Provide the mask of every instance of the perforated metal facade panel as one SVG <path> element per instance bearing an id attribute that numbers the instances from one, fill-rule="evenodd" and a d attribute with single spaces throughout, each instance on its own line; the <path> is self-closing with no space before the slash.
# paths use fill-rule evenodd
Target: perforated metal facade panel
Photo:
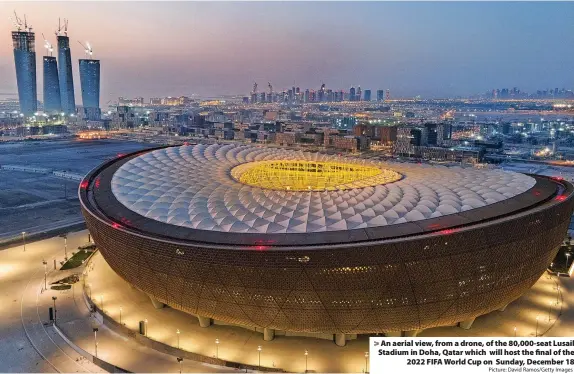
<path id="1" fill-rule="evenodd" d="M 370 333 L 401 330 L 411 330 L 452 324 L 496 310 L 517 298 L 532 286 L 554 257 L 567 229 L 574 206 L 571 184 L 546 181 L 546 187 L 555 190 L 553 195 L 503 218 L 493 218 L 482 212 L 477 215 L 488 219 L 470 223 L 463 227 L 426 233 L 410 233 L 402 237 L 325 245 L 308 244 L 303 240 L 296 246 L 249 246 L 222 244 L 213 245 L 156 235 L 117 223 L 113 223 L 88 192 L 99 174 L 94 172 L 79 192 L 87 225 L 106 262 L 126 281 L 172 307 L 186 312 L 240 325 L 274 328 L 282 330 L 329 333 Z M 536 185 L 531 195 L 539 195 Z"/>

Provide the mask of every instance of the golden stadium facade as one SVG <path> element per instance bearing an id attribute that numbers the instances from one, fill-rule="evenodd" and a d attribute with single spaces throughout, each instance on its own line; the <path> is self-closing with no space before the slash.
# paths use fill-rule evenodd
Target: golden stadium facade
<path id="1" fill-rule="evenodd" d="M 193 315 L 253 328 L 324 334 L 352 334 L 409 331 L 460 323 L 503 307 L 530 288 L 554 258 L 566 232 L 574 207 L 571 184 L 560 179 L 495 170 L 434 166 L 409 163 L 389 163 L 272 148 L 230 145 L 198 145 L 153 149 L 125 155 L 109 161 L 89 173 L 80 186 L 79 195 L 86 224 L 106 261 L 123 279 L 160 302 Z"/>

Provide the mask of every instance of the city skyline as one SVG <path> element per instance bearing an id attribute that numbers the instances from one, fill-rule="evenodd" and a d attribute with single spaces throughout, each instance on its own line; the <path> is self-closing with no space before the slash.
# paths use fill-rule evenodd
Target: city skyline
<path id="1" fill-rule="evenodd" d="M 103 104 L 118 97 L 188 95 L 212 96 L 228 94 L 245 95 L 257 80 L 262 88 L 269 80 L 278 92 L 294 85 L 318 89 L 324 81 L 328 88 L 340 90 L 360 85 L 365 90 L 391 89 L 394 97 L 442 97 L 465 96 L 488 91 L 495 87 L 517 87 L 531 92 L 544 87 L 570 87 L 574 85 L 574 76 L 567 67 L 573 53 L 563 46 L 574 42 L 573 29 L 566 16 L 574 9 L 574 4 L 498 3 L 299 3 L 286 5 L 279 3 L 141 3 L 136 7 L 131 3 L 6 3 L 0 4 L 0 13 L 8 19 L 14 10 L 27 16 L 38 41 L 42 32 L 54 44 L 58 17 L 68 18 L 70 43 L 89 40 L 94 47 L 95 58 L 105 61 L 106 69 L 102 76 L 101 99 Z M 12 96 L 17 92 L 15 74 L 10 43 L 1 43 L 0 52 L 0 92 Z M 82 58 L 83 49 L 78 46 L 71 49 L 73 62 Z M 9 21 L 0 25 L 5 40 L 13 29 Z M 41 66 L 43 53 L 41 44 L 36 43 L 37 66 Z M 73 69 L 75 89 L 79 93 L 79 70 Z M 43 87 L 42 77 L 38 75 L 38 86 Z"/>

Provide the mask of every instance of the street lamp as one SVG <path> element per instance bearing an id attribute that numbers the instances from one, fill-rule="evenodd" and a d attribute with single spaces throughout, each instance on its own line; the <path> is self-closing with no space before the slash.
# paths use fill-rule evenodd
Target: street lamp
<path id="1" fill-rule="evenodd" d="M 176 332 L 177 336 L 177 348 L 180 349 L 180 331 L 178 328 Z"/>
<path id="2" fill-rule="evenodd" d="M 94 336 L 95 352 L 95 357 L 98 357 L 98 353 L 97 350 L 98 346 L 97 337 L 98 328 L 93 328 Z"/>
<path id="3" fill-rule="evenodd" d="M 119 318 L 120 316 L 119 320 L 121 326 L 122 324 L 122 307 L 120 307 L 119 310 Z"/>
<path id="4" fill-rule="evenodd" d="M 259 345 L 257 349 L 258 351 L 259 362 L 258 365 L 260 371 L 261 363 L 261 356 L 262 346 Z"/>
<path id="5" fill-rule="evenodd" d="M 64 246 L 65 254 L 65 258 L 66 262 L 68 260 L 67 253 L 67 236 L 68 235 L 64 234 Z"/>
<path id="6" fill-rule="evenodd" d="M 177 357 L 177 360 L 179 364 L 179 373 L 181 374 L 182 372 L 182 366 L 183 358 Z"/>
<path id="7" fill-rule="evenodd" d="M 538 330 L 539 320 L 539 316 L 537 316 L 536 319 L 536 328 L 535 337 L 539 336 L 538 335 Z"/>
<path id="8" fill-rule="evenodd" d="M 45 259 L 43 259 L 44 271 L 44 284 L 45 282 L 44 286 L 44 290 L 47 290 L 47 263 Z"/>
<path id="9" fill-rule="evenodd" d="M 216 357 L 218 360 L 218 347 L 220 343 L 219 339 L 216 338 L 215 342 L 216 346 Z"/>
<path id="10" fill-rule="evenodd" d="M 57 319 L 57 315 L 56 302 L 57 298 L 56 296 L 52 296 L 53 303 L 54 307 L 54 324 L 56 324 Z"/>
<path id="11" fill-rule="evenodd" d="M 307 373 L 308 369 L 308 350 L 306 350 L 304 351 L 305 359 L 305 373 Z"/>
<path id="12" fill-rule="evenodd" d="M 369 352 L 365 352 L 365 373 L 368 373 L 368 362 Z"/>
<path id="13" fill-rule="evenodd" d="M 23 248 L 24 253 L 26 250 L 26 245 L 25 236 L 26 232 L 24 231 L 20 234 L 22 234 Z"/>

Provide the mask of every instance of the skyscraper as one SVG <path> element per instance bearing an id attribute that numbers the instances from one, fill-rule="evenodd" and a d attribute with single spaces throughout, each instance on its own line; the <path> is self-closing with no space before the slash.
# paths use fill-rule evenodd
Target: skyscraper
<path id="1" fill-rule="evenodd" d="M 384 101 L 384 91 L 383 89 L 379 89 L 378 91 L 377 89 L 377 101 Z"/>
<path id="2" fill-rule="evenodd" d="M 56 58 L 52 56 L 43 56 L 43 88 L 44 108 L 44 112 L 50 113 L 51 112 L 61 112 L 61 102 L 57 63 Z"/>
<path id="3" fill-rule="evenodd" d="M 62 111 L 66 114 L 75 114 L 75 103 L 71 56 L 69 41 L 69 37 L 66 35 L 57 35 L 58 47 L 58 58 L 59 62 L 58 64 L 59 80 Z"/>
<path id="4" fill-rule="evenodd" d="M 85 118 L 91 120 L 99 120 L 101 117 L 101 111 L 99 106 L 100 92 L 100 60 L 90 59 L 79 59 L 80 78 L 82 97 L 82 102 Z"/>
<path id="5" fill-rule="evenodd" d="M 36 70 L 35 35 L 30 28 L 25 27 L 25 31 L 21 31 L 19 26 L 17 31 L 13 31 L 12 34 L 18 91 L 20 109 L 23 114 L 27 116 L 32 116 L 37 110 L 37 93 Z"/>
<path id="6" fill-rule="evenodd" d="M 351 87 L 349 91 L 349 101 L 355 101 L 355 88 L 353 87 Z"/>
<path id="7" fill-rule="evenodd" d="M 367 101 L 371 101 L 371 90 L 369 89 L 364 91 L 364 100 Z"/>
<path id="8" fill-rule="evenodd" d="M 356 92 L 355 100 L 357 101 L 361 101 L 362 99 L 362 91 L 360 86 L 358 86 L 358 88 Z"/>

